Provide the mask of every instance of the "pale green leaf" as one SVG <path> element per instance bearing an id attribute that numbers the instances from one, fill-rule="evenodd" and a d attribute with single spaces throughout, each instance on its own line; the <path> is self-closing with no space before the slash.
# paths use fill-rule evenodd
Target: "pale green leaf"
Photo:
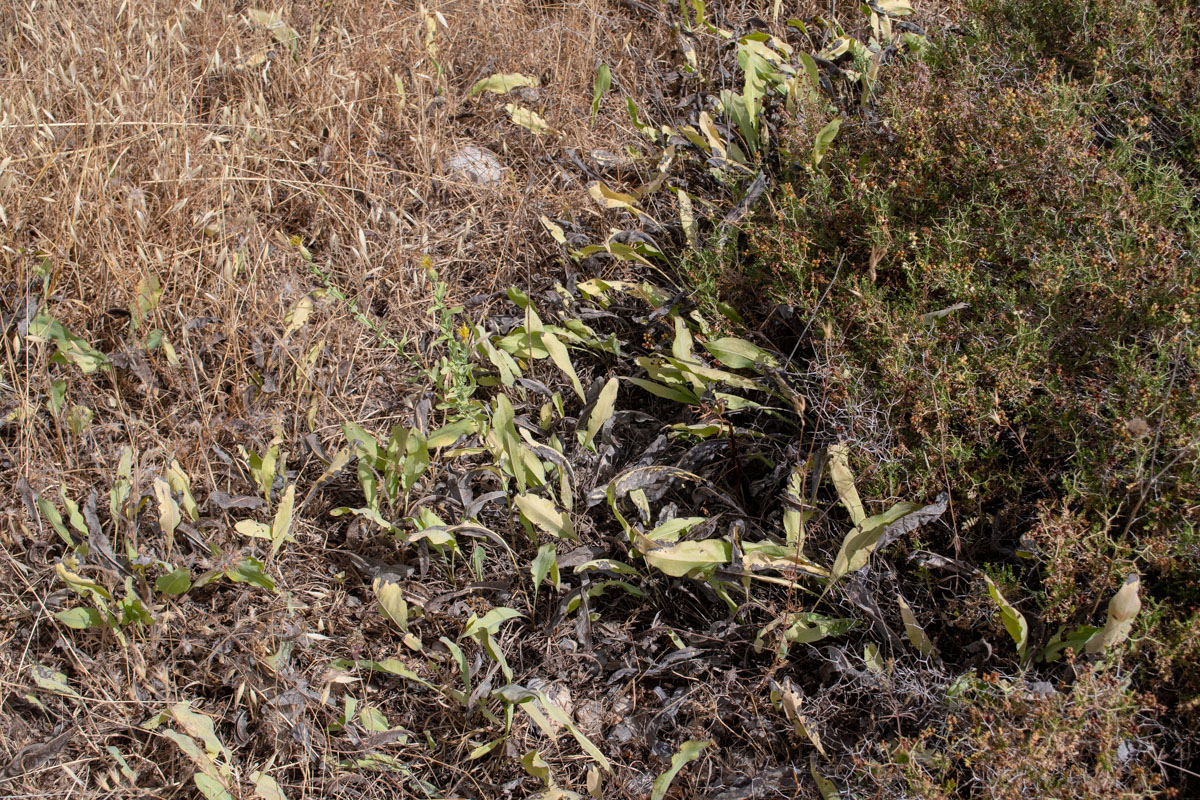
<path id="1" fill-rule="evenodd" d="M 278 11 L 270 12 L 258 9 L 250 9 L 246 12 L 250 20 L 266 28 L 278 42 L 294 52 L 298 49 L 300 41 L 300 35 L 282 19 L 282 13 Z"/>
<path id="2" fill-rule="evenodd" d="M 721 539 L 707 539 L 682 542 L 668 547 L 660 547 L 643 553 L 643 557 L 649 565 L 673 577 L 682 577 L 695 571 L 699 574 L 710 572 L 718 566 L 729 563 L 732 553 L 731 542 Z"/>
<path id="3" fill-rule="evenodd" d="M 55 612 L 54 617 L 65 625 L 73 629 L 86 629 L 103 626 L 105 622 L 103 616 L 95 608 L 80 606 L 71 609 Z"/>
<path id="4" fill-rule="evenodd" d="M 660 383 L 639 378 L 626 377 L 624 380 L 657 396 L 684 404 L 691 405 L 698 405 L 700 401 L 699 395 L 684 387 L 678 386 L 668 386 Z"/>
<path id="5" fill-rule="evenodd" d="M 840 129 L 842 122 L 841 118 L 837 117 L 827 124 L 822 129 L 817 135 L 813 149 L 813 162 L 814 166 L 818 165 L 830 148 Z"/>
<path id="6" fill-rule="evenodd" d="M 266 773 L 260 772 L 255 772 L 250 774 L 250 778 L 254 783 L 254 791 L 256 796 L 262 800 L 287 800 L 286 796 L 275 779 Z"/>
<path id="7" fill-rule="evenodd" d="M 567 348 L 552 332 L 545 332 L 542 336 L 542 342 L 547 350 L 552 361 L 567 377 L 577 395 L 582 399 L 586 399 L 584 390 L 571 361 Z"/>
<path id="8" fill-rule="evenodd" d="M 880 10 L 892 16 L 904 16 L 913 13 L 913 8 L 907 0 L 875 0 Z"/>
<path id="9" fill-rule="evenodd" d="M 513 122 L 518 125 L 525 128 L 535 135 L 542 135 L 556 132 L 541 116 L 534 112 L 511 103 L 505 106 Z"/>
<path id="10" fill-rule="evenodd" d="M 826 756 L 821 739 L 815 728 L 803 713 L 804 697 L 793 685 L 790 678 L 785 678 L 778 691 L 780 705 L 785 715 L 793 724 L 796 733 L 801 735 L 810 741 L 820 755 Z"/>
<path id="11" fill-rule="evenodd" d="M 854 619 L 842 618 L 832 618 L 813 612 L 799 612 L 785 616 L 784 620 L 789 626 L 783 634 L 785 640 L 792 643 L 809 644 L 834 636 L 839 636 L 851 630 L 855 624 Z"/>
<path id="12" fill-rule="evenodd" d="M 917 621 L 909 605 L 903 596 L 897 595 L 898 602 L 906 634 L 910 641 L 922 656 L 929 657 L 934 651 L 933 644 L 922 627 Z"/>
<path id="13" fill-rule="evenodd" d="M 196 772 L 193 777 L 193 781 L 203 796 L 209 800 L 234 800 L 233 796 L 223 781 L 218 778 L 203 772 Z"/>
<path id="14" fill-rule="evenodd" d="M 570 515 L 558 509 L 552 501 L 535 495 L 522 494 L 514 497 L 514 503 L 527 520 L 538 528 L 556 537 L 577 540 Z"/>
<path id="15" fill-rule="evenodd" d="M 484 631 L 493 636 L 497 634 L 501 625 L 505 622 L 525 615 L 513 609 L 505 607 L 498 607 L 492 609 L 482 617 L 472 616 L 465 627 L 462 636 L 474 636 Z"/>
<path id="16" fill-rule="evenodd" d="M 539 219 L 544 228 L 548 231 L 556 242 L 561 245 L 566 245 L 567 241 L 565 233 L 562 227 L 553 222 L 546 215 L 541 215 Z"/>
<path id="17" fill-rule="evenodd" d="M 705 349 L 727 367 L 734 369 L 752 368 L 761 365 L 770 368 L 776 368 L 779 364 L 778 360 L 774 355 L 746 340 L 734 337 L 723 337 L 704 343 Z"/>
<path id="18" fill-rule="evenodd" d="M 506 94 L 516 88 L 525 87 L 536 87 L 538 83 L 536 78 L 519 73 L 493 74 L 476 82 L 467 95 L 468 98 L 484 92 L 489 92 L 502 95 Z"/>
<path id="19" fill-rule="evenodd" d="M 817 770 L 817 764 L 816 755 L 815 753 L 810 756 L 810 773 L 816 785 L 821 796 L 822 800 L 840 800 L 841 796 L 839 791 L 835 784 L 830 780 L 822 775 Z"/>
<path id="20" fill-rule="evenodd" d="M 156 477 L 152 484 L 155 496 L 159 506 L 159 525 L 166 541 L 165 551 L 169 552 L 173 547 L 174 535 L 176 529 L 181 520 L 180 507 L 172 496 L 169 484 L 166 480 Z"/>
<path id="21" fill-rule="evenodd" d="M 867 562 L 890 525 L 922 507 L 918 504 L 905 502 L 897 504 L 884 513 L 863 519 L 844 539 L 831 571 L 832 577 L 836 580 L 847 574 L 861 569 Z M 853 497 L 857 498 L 856 491 Z"/>
<path id="22" fill-rule="evenodd" d="M 285 491 L 272 524 L 270 533 L 271 537 L 271 557 L 275 556 L 282 545 L 286 541 L 295 542 L 295 538 L 290 533 L 293 517 L 295 498 L 295 484 L 290 484 Z"/>
<path id="23" fill-rule="evenodd" d="M 638 199 L 632 195 L 615 191 L 609 188 L 602 183 L 597 181 L 589 185 L 588 194 L 602 207 L 608 209 L 623 209 L 636 216 L 641 213 L 636 204 Z"/>
<path id="24" fill-rule="evenodd" d="M 31 675 L 36 685 L 43 690 L 54 693 L 76 698 L 81 697 L 74 689 L 70 687 L 65 674 L 51 668 L 38 664 L 33 664 L 31 668 Z"/>
<path id="25" fill-rule="evenodd" d="M 804 529 L 803 490 L 806 472 L 803 465 L 797 465 L 791 471 L 786 489 L 782 518 L 787 544 L 798 552 L 802 551 L 805 541 Z"/>
<path id="26" fill-rule="evenodd" d="M 1141 603 L 1139 595 L 1140 577 L 1135 572 L 1126 578 L 1122 586 L 1109 602 L 1106 623 L 1103 629 L 1088 641 L 1084 650 L 1088 653 L 1099 653 L 1122 642 L 1128 637 L 1135 619 L 1141 608 Z"/>
<path id="27" fill-rule="evenodd" d="M 591 109 L 593 120 L 598 113 L 601 101 L 604 95 L 609 89 L 611 85 L 611 71 L 609 67 L 606 63 L 601 63 L 597 68 L 594 81 L 592 105 Z"/>
<path id="28" fill-rule="evenodd" d="M 189 702 L 184 701 L 175 704 L 170 710 L 170 715 L 188 735 L 202 742 L 208 755 L 214 758 L 221 756 L 227 763 L 230 757 L 229 751 L 216 735 L 213 717 L 192 710 Z"/>
<path id="29" fill-rule="evenodd" d="M 549 767 L 548 763 L 544 760 L 538 751 L 534 750 L 527 753 L 521 757 L 520 762 L 522 766 L 529 775 L 547 784 L 551 783 Z"/>
<path id="30" fill-rule="evenodd" d="M 284 330 L 282 338 L 286 340 L 290 335 L 304 326 L 311 315 L 314 307 L 313 300 L 308 294 L 299 299 L 295 305 L 285 314 L 284 325 Z"/>
<path id="31" fill-rule="evenodd" d="M 848 463 L 848 447 L 844 444 L 836 444 L 828 448 L 830 474 L 840 500 L 849 513 L 854 524 L 859 525 L 867 516 L 854 483 L 854 477 Z"/>
<path id="32" fill-rule="evenodd" d="M 461 437 L 476 433 L 478 429 L 478 424 L 475 420 L 463 419 L 446 425 L 430 434 L 426 442 L 427 448 L 437 449 L 450 446 L 456 443 Z"/>
<path id="33" fill-rule="evenodd" d="M 225 571 L 226 577 L 235 582 L 248 583 L 273 592 L 275 591 L 275 585 L 273 580 L 263 572 L 263 563 L 252 557 L 246 557 L 234 568 Z"/>
<path id="34" fill-rule="evenodd" d="M 247 519 L 238 521 L 235 525 L 235 530 L 244 535 L 252 538 L 256 538 L 268 540 L 271 538 L 271 526 L 261 522 Z"/>
<path id="35" fill-rule="evenodd" d="M 560 587 L 561 582 L 557 562 L 556 547 L 552 544 L 545 544 L 539 548 L 538 552 L 531 565 L 531 574 L 534 586 L 535 598 L 544 579 L 549 575 L 556 590 Z"/>
<path id="36" fill-rule="evenodd" d="M 379 709 L 372 706 L 363 706 L 359 713 L 359 721 L 365 731 L 369 733 L 379 733 L 388 731 L 390 728 L 387 718 Z"/>
<path id="37" fill-rule="evenodd" d="M 586 431 L 581 442 L 582 446 L 594 450 L 594 439 L 606 422 L 613 417 L 619 386 L 619 381 L 618 377 L 611 377 L 605 384 L 598 395 L 597 400 L 588 418 Z"/>
<path id="38" fill-rule="evenodd" d="M 158 577 L 155 583 L 156 590 L 169 595 L 180 595 L 188 591 L 191 586 L 191 579 L 189 570 L 185 567 L 180 567 L 171 572 Z"/>
<path id="39" fill-rule="evenodd" d="M 1016 645 L 1020 658 L 1025 659 L 1028 643 L 1028 625 L 1023 615 L 1003 597 L 998 588 L 989 576 L 983 575 L 989 594 L 998 607 L 1004 627 Z"/>
<path id="40" fill-rule="evenodd" d="M 399 626 L 401 630 L 408 632 L 408 605 L 403 596 L 403 589 L 394 582 L 375 579 L 373 583 L 373 588 L 376 594 L 380 609 L 384 616 Z"/>
<path id="41" fill-rule="evenodd" d="M 703 750 L 711 743 L 706 740 L 692 740 L 684 743 L 673 757 L 669 768 L 655 779 L 652 787 L 651 800 L 663 800 L 672 782 L 683 767 L 699 758 Z"/>

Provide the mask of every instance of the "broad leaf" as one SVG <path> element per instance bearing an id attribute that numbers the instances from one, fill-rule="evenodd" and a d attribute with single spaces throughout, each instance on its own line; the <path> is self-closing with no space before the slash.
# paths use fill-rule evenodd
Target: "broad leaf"
<path id="1" fill-rule="evenodd" d="M 814 143 L 813 152 L 813 166 L 818 165 L 830 148 L 840 129 L 842 122 L 842 118 L 838 117 L 827 123 L 818 134 Z"/>
<path id="2" fill-rule="evenodd" d="M 579 540 L 574 530 L 570 515 L 558 509 L 556 505 L 550 500 L 534 495 L 523 494 L 515 497 L 514 502 L 524 517 L 531 523 L 545 532 L 557 537 L 573 540 Z"/>
<path id="3" fill-rule="evenodd" d="M 619 379 L 613 376 L 605 384 L 600 392 L 588 418 L 586 430 L 581 441 L 582 446 L 594 450 L 594 439 L 604 425 L 613 415 L 619 388 Z"/>
<path id="4" fill-rule="evenodd" d="M 476 82 L 467 95 L 468 98 L 484 92 L 489 92 L 497 94 L 506 94 L 516 88 L 523 87 L 537 87 L 537 78 L 518 73 L 506 73 L 504 74 L 495 74 Z"/>
<path id="5" fill-rule="evenodd" d="M 511 103 L 505 106 L 513 122 L 518 125 L 525 128 L 535 135 L 542 135 L 556 132 L 541 116 L 534 112 Z"/>
<path id="6" fill-rule="evenodd" d="M 668 547 L 660 547 L 643 553 L 643 557 L 649 565 L 673 577 L 682 577 L 694 571 L 698 574 L 708 573 L 717 567 L 729 563 L 732 553 L 730 541 L 721 539 L 709 539 L 707 540 L 687 541 Z"/>

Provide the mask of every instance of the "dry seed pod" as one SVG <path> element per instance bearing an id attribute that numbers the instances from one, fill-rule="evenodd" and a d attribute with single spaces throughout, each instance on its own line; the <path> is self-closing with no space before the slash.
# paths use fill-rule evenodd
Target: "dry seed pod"
<path id="1" fill-rule="evenodd" d="M 1108 607 L 1107 621 L 1105 627 L 1088 641 L 1085 647 L 1085 652 L 1092 654 L 1101 652 L 1124 641 L 1130 633 L 1133 622 L 1141 607 L 1141 602 L 1139 597 L 1140 577 L 1135 573 L 1127 576 L 1121 588 L 1111 600 Z"/>

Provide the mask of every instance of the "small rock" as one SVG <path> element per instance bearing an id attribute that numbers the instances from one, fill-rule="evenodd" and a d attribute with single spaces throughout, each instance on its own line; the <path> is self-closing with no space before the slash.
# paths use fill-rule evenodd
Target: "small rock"
<path id="1" fill-rule="evenodd" d="M 568 718 L 572 717 L 574 712 L 574 705 L 570 690 L 563 683 L 546 681 L 540 678 L 534 678 L 528 681 L 527 685 L 530 690 L 542 693 L 546 700 L 562 709 L 566 714 Z M 561 732 L 562 725 L 551 717 L 549 721 L 552 728 L 557 732 Z"/>
<path id="2" fill-rule="evenodd" d="M 486 149 L 475 146 L 467 146 L 460 149 L 445 159 L 443 166 L 446 173 L 458 176 L 478 185 L 490 186 L 499 184 L 504 176 L 505 170 L 497 155 Z"/>
<path id="3" fill-rule="evenodd" d="M 631 163 L 629 159 L 603 149 L 596 149 L 591 151 L 590 156 L 600 169 L 617 169 L 629 167 Z"/>

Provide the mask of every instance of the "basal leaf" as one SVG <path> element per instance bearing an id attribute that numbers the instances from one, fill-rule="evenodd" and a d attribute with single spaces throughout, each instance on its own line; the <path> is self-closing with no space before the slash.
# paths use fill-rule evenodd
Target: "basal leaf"
<path id="1" fill-rule="evenodd" d="M 94 608 L 86 606 L 81 606 L 66 610 L 55 612 L 54 617 L 65 625 L 74 629 L 86 629 L 105 626 L 105 621 L 99 611 Z"/>
<path id="2" fill-rule="evenodd" d="M 830 148 L 840 129 L 842 122 L 841 118 L 837 117 L 824 126 L 818 134 L 814 143 L 813 152 L 813 166 L 818 165 Z"/>
<path id="3" fill-rule="evenodd" d="M 525 615 L 513 609 L 505 607 L 497 607 L 489 611 L 482 617 L 472 616 L 465 627 L 462 636 L 474 636 L 481 632 L 485 632 L 493 636 L 497 634 L 501 625 L 505 622 Z"/>
<path id="4" fill-rule="evenodd" d="M 636 216 L 641 213 L 636 204 L 638 199 L 632 195 L 614 191 L 597 180 L 589 186 L 588 193 L 601 207 L 608 209 L 623 209 Z"/>
<path id="5" fill-rule="evenodd" d="M 156 477 L 153 482 L 153 489 L 159 508 L 159 526 L 166 540 L 165 551 L 169 553 L 173 546 L 175 530 L 181 521 L 181 517 L 179 505 L 173 498 L 168 482 L 161 478 Z"/>
<path id="6" fill-rule="evenodd" d="M 828 448 L 830 474 L 840 500 L 849 513 L 854 524 L 859 525 L 866 517 L 865 511 L 854 482 L 854 477 L 848 463 L 848 447 L 844 444 L 836 444 Z"/>
<path id="7" fill-rule="evenodd" d="M 704 343 L 705 349 L 727 367 L 735 369 L 753 368 L 760 364 L 770 368 L 778 367 L 779 363 L 777 358 L 769 352 L 746 340 L 734 337 L 723 337 Z"/>
<path id="8" fill-rule="evenodd" d="M 189 570 L 185 567 L 180 567 L 171 572 L 158 577 L 155 583 L 156 590 L 169 595 L 180 595 L 188 591 L 191 587 L 191 579 Z"/>
<path id="9" fill-rule="evenodd" d="M 585 392 L 573 366 L 566 346 L 560 341 L 556 335 L 550 332 L 545 332 L 542 337 L 542 343 L 546 348 L 552 361 L 568 378 L 574 390 L 579 397 L 586 400 Z"/>
<path id="10" fill-rule="evenodd" d="M 683 767 L 699 758 L 704 749 L 709 746 L 710 740 L 692 740 L 684 743 L 673 757 L 669 768 L 655 779 L 652 787 L 651 800 L 663 800 L 672 782 Z"/>
<path id="11" fill-rule="evenodd" d="M 884 538 L 891 526 L 921 508 L 918 504 L 905 502 L 897 504 L 883 514 L 871 516 L 862 520 L 844 539 L 831 571 L 832 578 L 836 580 L 847 574 L 858 570 L 864 567 L 880 541 Z M 856 491 L 853 498 L 857 498 Z"/>
<path id="12" fill-rule="evenodd" d="M 539 589 L 546 576 L 549 575 L 556 590 L 561 586 L 556 550 L 554 544 L 545 544 L 539 548 L 538 552 L 531 564 L 531 574 L 534 586 L 535 600 Z"/>
<path id="13" fill-rule="evenodd" d="M 233 796 L 223 781 L 219 778 L 204 772 L 196 772 L 192 778 L 199 792 L 208 800 L 234 800 Z"/>
<path id="14" fill-rule="evenodd" d="M 484 92 L 489 92 L 497 94 L 506 94 L 516 88 L 523 87 L 536 87 L 538 83 L 536 78 L 519 73 L 505 73 L 503 74 L 495 74 L 477 81 L 467 95 L 468 98 Z"/>
<path id="15" fill-rule="evenodd" d="M 253 782 L 255 795 L 262 800 L 287 800 L 286 796 L 275 779 L 263 772 L 255 772 L 250 774 L 250 778 Z"/>
<path id="16" fill-rule="evenodd" d="M 591 109 L 593 120 L 598 112 L 603 95 L 608 91 L 611 85 L 611 71 L 609 67 L 606 63 L 601 63 L 597 69 L 594 81 L 592 106 Z"/>
<path id="17" fill-rule="evenodd" d="M 274 557 L 285 541 L 296 541 L 290 532 L 293 517 L 295 498 L 295 484 L 289 484 L 281 500 L 271 527 L 271 556 Z"/>
<path id="18" fill-rule="evenodd" d="M 541 116 L 534 112 L 511 103 L 505 106 L 513 122 L 518 125 L 525 128 L 535 135 L 543 135 L 556 132 Z"/>
<path id="19" fill-rule="evenodd" d="M 917 621 L 909 605 L 902 596 L 897 595 L 898 602 L 906 634 L 913 645 L 922 656 L 929 657 L 934 651 L 933 643 L 926 634 L 924 630 Z"/>
<path id="20" fill-rule="evenodd" d="M 998 588 L 989 576 L 983 575 L 989 594 L 997 605 L 1004 627 L 1016 645 L 1020 658 L 1025 659 L 1028 643 L 1028 625 L 1023 615 L 1003 597 Z"/>
<path id="21" fill-rule="evenodd" d="M 403 631 L 408 632 L 408 606 L 403 594 L 403 590 L 397 583 L 376 578 L 373 582 L 373 588 L 376 594 L 380 609 L 384 616 L 396 624 Z"/>
<path id="22" fill-rule="evenodd" d="M 235 582 L 248 583 L 272 592 L 276 591 L 273 579 L 263 572 L 263 563 L 252 557 L 246 557 L 235 567 L 225 571 L 226 577 Z"/>
<path id="23" fill-rule="evenodd" d="M 618 377 L 611 377 L 605 384 L 600 392 L 588 418 L 586 430 L 581 441 L 583 447 L 594 450 L 594 439 L 606 422 L 613 417 L 619 386 L 619 381 Z"/>
<path id="24" fill-rule="evenodd" d="M 732 553 L 730 541 L 722 539 L 707 539 L 682 542 L 668 547 L 659 547 L 643 553 L 643 557 L 649 565 L 673 577 L 682 577 L 694 572 L 698 575 L 709 573 L 717 567 L 729 563 Z"/>
<path id="25" fill-rule="evenodd" d="M 569 514 L 558 509 L 552 501 L 535 495 L 523 494 L 514 497 L 514 503 L 529 522 L 545 532 L 557 537 L 574 540 L 578 540 Z"/>
<path id="26" fill-rule="evenodd" d="M 1088 653 L 1100 653 L 1122 642 L 1128 637 L 1135 619 L 1141 608 L 1141 603 L 1139 595 L 1140 577 L 1135 572 L 1126 578 L 1122 586 L 1109 602 L 1106 623 L 1103 629 L 1088 641 L 1084 650 Z"/>

